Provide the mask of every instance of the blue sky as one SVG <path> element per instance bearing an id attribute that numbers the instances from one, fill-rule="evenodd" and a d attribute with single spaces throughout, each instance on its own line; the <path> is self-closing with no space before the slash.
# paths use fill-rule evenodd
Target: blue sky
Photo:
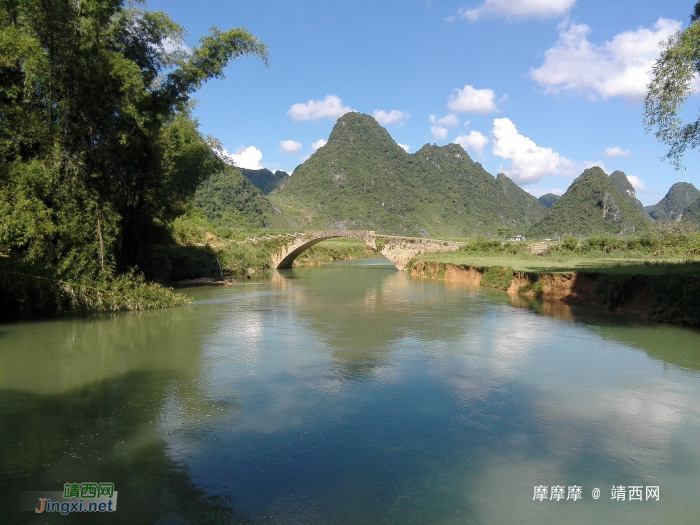
<path id="1" fill-rule="evenodd" d="M 203 133 L 215 136 L 242 167 L 292 170 L 326 140 L 337 118 L 345 111 L 353 110 L 375 115 L 396 141 L 413 153 L 426 143 L 459 143 L 492 174 L 504 172 L 535 196 L 550 191 L 561 193 L 586 166 L 601 165 L 608 174 L 617 169 L 627 172 L 644 204 L 656 203 L 674 182 L 685 181 L 700 187 L 700 160 L 696 150 L 685 156 L 685 170 L 677 171 L 661 159 L 668 149 L 642 128 L 643 99 L 651 65 L 658 54 L 657 43 L 688 23 L 693 1 L 661 0 L 636 1 L 570 0 L 478 0 L 452 1 L 406 0 L 286 1 L 149 0 L 148 9 L 164 11 L 187 29 L 186 45 L 191 46 L 214 25 L 223 30 L 243 26 L 269 46 L 269 69 L 258 59 L 240 58 L 227 67 L 225 79 L 213 80 L 197 93 L 196 113 Z M 700 100 L 694 94 L 688 104 L 688 117 L 695 119 Z"/>

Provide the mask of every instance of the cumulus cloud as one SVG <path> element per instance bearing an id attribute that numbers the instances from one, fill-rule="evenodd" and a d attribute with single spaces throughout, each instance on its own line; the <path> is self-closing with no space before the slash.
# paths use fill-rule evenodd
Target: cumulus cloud
<path id="1" fill-rule="evenodd" d="M 380 124 L 385 125 L 393 124 L 409 118 L 410 116 L 408 112 L 396 110 L 392 110 L 388 112 L 381 110 L 375 110 L 373 114 L 374 117 Z"/>
<path id="2" fill-rule="evenodd" d="M 437 123 L 444 126 L 454 127 L 459 125 L 460 121 L 458 117 L 454 114 L 450 113 L 439 119 L 437 119 Z"/>
<path id="3" fill-rule="evenodd" d="M 630 157 L 630 150 L 624 150 L 617 146 L 613 147 L 607 147 L 605 150 L 605 155 L 610 158 L 617 157 Z"/>
<path id="4" fill-rule="evenodd" d="M 574 4 L 576 0 L 486 0 L 483 4 L 475 8 L 462 8 L 458 10 L 458 17 L 473 22 L 485 17 L 502 17 L 509 19 L 546 18 L 561 16 L 568 12 Z"/>
<path id="5" fill-rule="evenodd" d="M 634 31 L 622 32 L 600 45 L 593 44 L 588 39 L 591 28 L 584 24 L 572 24 L 567 21 L 560 25 L 559 39 L 553 47 L 546 51 L 543 65 L 530 71 L 531 77 L 550 92 L 567 91 L 582 93 L 592 97 L 599 96 L 604 99 L 621 96 L 631 99 L 643 99 L 646 93 L 647 86 L 651 80 L 652 67 L 659 54 L 658 44 L 669 37 L 681 28 L 682 23 L 675 20 L 659 18 L 652 30 L 641 27 Z"/>
<path id="6" fill-rule="evenodd" d="M 493 126 L 493 154 L 511 161 L 510 169 L 498 168 L 515 181 L 522 184 L 530 184 L 539 182 L 544 175 L 562 175 L 571 176 L 576 174 L 577 164 L 573 161 L 562 156 L 550 148 L 538 146 L 533 140 L 520 134 L 510 119 L 506 118 L 494 119 Z"/>
<path id="7" fill-rule="evenodd" d="M 315 151 L 324 146 L 327 142 L 323 139 L 319 139 L 311 144 L 312 149 Z"/>
<path id="8" fill-rule="evenodd" d="M 403 149 L 408 153 L 410 148 L 408 145 L 399 143 L 397 145 Z"/>
<path id="9" fill-rule="evenodd" d="M 241 146 L 236 149 L 234 154 L 228 154 L 224 149 L 222 155 L 232 161 L 234 165 L 240 168 L 255 170 L 264 168 L 260 163 L 263 156 L 262 152 L 254 146 L 249 146 L 247 147 Z"/>
<path id="10" fill-rule="evenodd" d="M 477 131 L 471 131 L 467 136 L 467 134 L 459 136 L 453 142 L 460 145 L 465 149 L 474 151 L 480 155 L 482 154 L 484 146 L 488 143 L 488 137 Z"/>
<path id="11" fill-rule="evenodd" d="M 295 153 L 301 150 L 302 144 L 299 142 L 291 140 L 283 140 L 279 142 L 280 146 L 280 151 L 287 153 Z"/>
<path id="12" fill-rule="evenodd" d="M 448 132 L 447 128 L 440 126 L 433 126 L 430 128 L 433 138 L 436 140 L 442 140 L 446 138 L 448 134 Z"/>
<path id="13" fill-rule="evenodd" d="M 310 100 L 306 103 L 298 103 L 291 106 L 287 112 L 292 119 L 296 121 L 315 120 L 323 118 L 336 119 L 348 112 L 355 111 L 347 106 L 343 106 L 342 100 L 336 95 L 328 95 L 322 100 Z"/>
<path id="14" fill-rule="evenodd" d="M 647 192 L 648 190 L 645 186 L 643 182 L 639 177 L 632 175 L 627 175 L 628 180 L 637 192 Z"/>
<path id="15" fill-rule="evenodd" d="M 626 175 L 630 183 L 631 183 L 637 194 L 637 196 L 642 202 L 646 201 L 657 202 L 662 196 L 663 198 L 663 193 L 660 193 L 652 188 L 646 187 L 642 180 L 638 177 L 633 175 Z"/>
<path id="16" fill-rule="evenodd" d="M 495 104 L 495 94 L 493 90 L 489 89 L 476 89 L 470 85 L 466 85 L 463 89 L 455 89 L 449 99 L 447 106 L 451 111 L 458 112 L 464 112 L 487 113 L 498 110 Z"/>

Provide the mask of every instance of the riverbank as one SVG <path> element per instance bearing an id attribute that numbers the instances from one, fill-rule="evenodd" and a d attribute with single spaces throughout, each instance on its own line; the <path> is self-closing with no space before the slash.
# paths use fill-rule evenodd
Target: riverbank
<path id="1" fill-rule="evenodd" d="M 500 289 L 509 293 L 541 298 L 545 300 L 602 307 L 607 309 L 634 313 L 651 320 L 700 326 L 700 262 L 696 261 L 632 264 L 596 265 L 590 262 L 577 271 L 568 271 L 560 265 L 556 268 L 545 267 L 536 271 L 528 271 L 507 266 L 482 264 L 458 264 L 440 261 L 418 260 L 410 267 L 410 274 L 416 276 L 454 281 Z"/>
<path id="2" fill-rule="evenodd" d="M 260 242 L 256 243 L 236 241 L 217 240 L 211 244 L 202 246 L 172 246 L 169 253 L 171 278 L 167 280 L 168 284 L 179 287 L 195 285 L 199 283 L 216 284 L 232 279 L 250 278 L 252 276 L 265 276 L 273 267 L 271 254 L 277 247 L 269 242 Z M 294 263 L 294 266 L 313 266 L 328 262 L 377 257 L 377 252 L 364 243 L 346 239 L 330 239 L 314 246 L 303 252 Z"/>

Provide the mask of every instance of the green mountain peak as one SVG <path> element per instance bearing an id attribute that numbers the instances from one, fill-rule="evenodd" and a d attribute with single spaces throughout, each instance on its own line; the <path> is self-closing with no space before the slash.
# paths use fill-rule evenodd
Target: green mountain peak
<path id="1" fill-rule="evenodd" d="M 643 211 L 632 205 L 600 167 L 593 167 L 586 170 L 573 182 L 564 195 L 553 204 L 545 217 L 531 228 L 530 233 L 547 237 L 573 235 L 614 234 L 628 233 L 647 230 L 648 220 Z"/>
<path id="2" fill-rule="evenodd" d="M 684 210 L 700 198 L 700 191 L 692 183 L 680 182 L 673 185 L 667 194 L 652 210 L 651 215 L 654 219 L 661 220 L 681 220 L 684 214 Z"/>
<path id="3" fill-rule="evenodd" d="M 415 153 L 409 154 L 396 144 L 389 134 L 372 116 L 354 112 L 343 115 L 336 123 L 325 146 L 319 149 L 286 180 L 269 195 L 272 202 L 301 227 L 324 229 L 369 229 L 388 234 L 424 236 L 449 236 L 488 235 L 503 227 L 520 231 L 545 214 L 546 208 L 507 178 L 494 178 L 458 144 L 438 145 L 426 144 Z"/>
<path id="4" fill-rule="evenodd" d="M 610 174 L 610 179 L 623 196 L 636 208 L 643 212 L 644 208 L 643 204 L 636 198 L 636 191 L 624 172 L 617 170 Z"/>
<path id="5" fill-rule="evenodd" d="M 560 197 L 560 195 L 557 195 L 552 193 L 548 193 L 543 195 L 539 198 L 539 200 L 542 204 L 548 208 L 552 208 L 551 207 Z"/>

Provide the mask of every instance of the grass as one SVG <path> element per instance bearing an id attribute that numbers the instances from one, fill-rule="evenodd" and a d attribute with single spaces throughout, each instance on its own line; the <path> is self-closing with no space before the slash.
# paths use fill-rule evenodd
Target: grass
<path id="1" fill-rule="evenodd" d="M 516 271 L 535 273 L 568 273 L 579 272 L 636 275 L 665 275 L 673 273 L 700 273 L 700 257 L 664 258 L 599 254 L 586 254 L 543 256 L 519 254 L 515 255 L 499 254 L 487 254 L 456 252 L 426 254 L 416 257 L 413 262 L 433 262 L 480 267 L 506 267 Z"/>

